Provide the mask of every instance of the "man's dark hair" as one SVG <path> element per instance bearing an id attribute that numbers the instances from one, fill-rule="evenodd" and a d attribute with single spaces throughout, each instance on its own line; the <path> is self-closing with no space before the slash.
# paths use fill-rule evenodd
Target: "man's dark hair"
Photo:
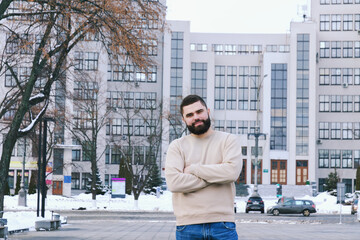
<path id="1" fill-rule="evenodd" d="M 201 104 L 207 108 L 207 106 L 204 100 L 200 96 L 196 95 L 189 95 L 185 97 L 182 101 L 181 105 L 180 106 L 180 111 L 182 116 L 183 114 L 183 107 L 184 107 L 199 101 L 201 102 Z"/>

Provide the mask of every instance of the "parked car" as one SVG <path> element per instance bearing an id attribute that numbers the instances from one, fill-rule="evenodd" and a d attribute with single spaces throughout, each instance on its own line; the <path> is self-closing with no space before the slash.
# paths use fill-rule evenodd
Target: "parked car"
<path id="1" fill-rule="evenodd" d="M 356 199 L 352 202 L 351 207 L 351 213 L 353 216 L 356 212 L 357 214 L 358 207 L 358 203 L 359 199 Z"/>
<path id="2" fill-rule="evenodd" d="M 248 213 L 250 212 L 248 211 L 261 211 L 259 212 L 264 213 L 264 203 L 261 197 L 260 196 L 255 194 L 255 195 L 250 196 L 246 204 L 246 207 L 245 212 Z"/>
<path id="3" fill-rule="evenodd" d="M 310 216 L 310 213 L 316 213 L 316 207 L 313 201 L 309 200 L 288 200 L 288 201 L 278 204 L 267 209 L 267 213 L 270 214 L 277 216 L 280 214 L 302 214 L 305 216 Z"/>

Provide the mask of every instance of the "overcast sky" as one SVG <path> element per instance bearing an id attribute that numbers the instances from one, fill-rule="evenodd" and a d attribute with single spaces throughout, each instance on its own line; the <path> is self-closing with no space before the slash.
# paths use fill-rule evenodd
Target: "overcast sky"
<path id="1" fill-rule="evenodd" d="M 290 24 L 291 20 L 299 20 L 298 16 L 303 16 L 303 11 L 301 5 L 310 4 L 309 0 L 167 0 L 167 20 L 186 20 L 191 21 L 191 32 L 235 33 L 284 33 L 290 31 Z M 310 10 L 310 5 L 308 5 L 308 10 Z"/>

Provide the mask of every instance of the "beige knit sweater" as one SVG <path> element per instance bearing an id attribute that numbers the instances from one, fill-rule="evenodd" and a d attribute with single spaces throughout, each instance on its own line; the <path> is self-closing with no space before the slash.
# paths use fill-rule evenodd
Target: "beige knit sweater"
<path id="1" fill-rule="evenodd" d="M 234 182 L 238 178 L 242 168 L 241 149 L 237 136 L 224 132 L 214 131 L 212 134 L 204 138 L 200 138 L 192 135 L 188 135 L 173 141 L 169 146 L 166 158 L 165 173 L 167 184 L 169 189 L 172 193 L 174 213 L 176 217 L 176 225 L 183 225 L 225 221 L 228 222 L 234 222 L 234 207 L 235 187 Z M 183 172 L 186 167 L 186 173 Z"/>

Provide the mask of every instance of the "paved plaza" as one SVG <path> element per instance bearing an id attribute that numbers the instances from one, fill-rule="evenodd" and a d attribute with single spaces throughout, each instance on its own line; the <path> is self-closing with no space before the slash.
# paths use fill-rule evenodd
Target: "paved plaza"
<path id="1" fill-rule="evenodd" d="M 67 239 L 76 240 L 85 239 L 138 240 L 168 240 L 175 239 L 175 221 L 171 220 L 103 220 L 89 219 L 91 220 L 74 220 L 63 226 L 59 230 L 53 231 L 33 231 L 10 235 L 9 240 L 63 240 Z M 283 221 L 269 223 L 263 222 L 253 223 L 255 222 L 244 222 L 237 220 L 237 229 L 239 236 L 239 240 L 253 240 L 257 239 L 276 240 L 300 239 L 335 240 L 343 239 L 350 240 L 360 239 L 360 223 L 356 222 L 339 224 L 340 223 L 330 223 L 325 224 L 304 222 L 281 222 Z"/>

